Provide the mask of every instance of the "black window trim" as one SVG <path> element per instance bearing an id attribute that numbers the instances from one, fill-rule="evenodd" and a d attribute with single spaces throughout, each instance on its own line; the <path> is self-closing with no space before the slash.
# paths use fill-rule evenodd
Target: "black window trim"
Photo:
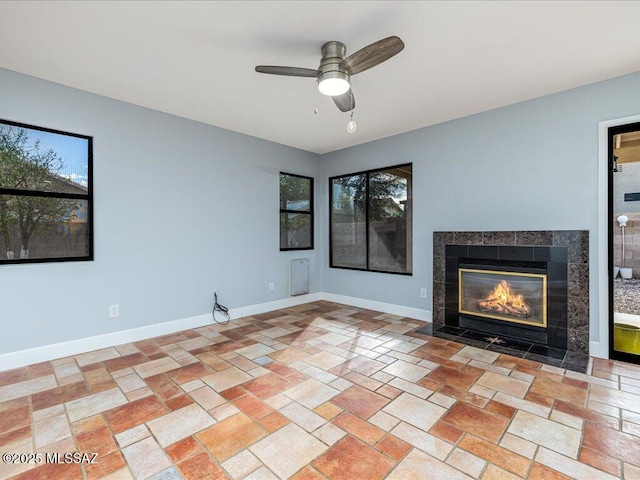
<path id="1" fill-rule="evenodd" d="M 369 268 L 370 263 L 369 258 L 369 245 L 370 241 L 369 222 L 369 189 L 370 175 L 376 173 L 403 167 L 411 166 L 413 176 L 413 163 L 406 163 L 379 168 L 356 172 L 329 177 L 329 199 L 328 203 L 329 215 L 329 267 L 339 269 L 368 272 L 389 274 L 394 275 L 409 276 L 413 276 L 413 267 L 411 272 L 394 272 Z M 366 180 L 367 200 L 365 204 L 365 219 L 366 225 L 365 229 L 366 253 L 366 262 L 367 268 L 363 268 L 339 266 L 334 265 L 333 260 L 333 223 L 332 218 L 333 196 L 333 180 L 358 175 L 366 175 Z M 413 221 L 411 227 L 413 229 Z"/>
<path id="2" fill-rule="evenodd" d="M 32 258 L 22 259 L 18 258 L 12 259 L 0 258 L 0 266 L 5 265 L 46 263 L 94 261 L 94 226 L 93 203 L 93 137 L 85 135 L 49 128 L 33 125 L 2 119 L 0 119 L 0 123 L 26 129 L 35 130 L 83 139 L 87 141 L 87 178 L 88 194 L 80 194 L 51 192 L 36 190 L 10 189 L 0 187 L 0 195 L 28 196 L 48 198 L 79 199 L 87 201 L 88 224 L 89 239 L 88 237 L 88 254 L 84 256 L 58 257 L 48 258 Z"/>
<path id="3" fill-rule="evenodd" d="M 310 224 L 310 247 L 291 247 L 283 248 L 280 245 L 280 251 L 291 251 L 314 250 L 314 243 L 315 239 L 314 230 L 315 217 L 314 208 L 314 178 L 312 177 L 280 171 L 278 176 L 285 175 L 310 180 L 309 205 L 309 211 L 285 209 L 280 208 L 279 212 L 280 214 L 285 213 L 301 214 L 310 215 L 311 219 Z"/>

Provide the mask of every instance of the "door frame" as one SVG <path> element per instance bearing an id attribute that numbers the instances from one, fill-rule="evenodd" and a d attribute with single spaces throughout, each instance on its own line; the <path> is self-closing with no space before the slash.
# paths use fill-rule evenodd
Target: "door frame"
<path id="1" fill-rule="evenodd" d="M 611 166 L 609 129 L 627 125 L 640 123 L 640 115 L 626 117 L 599 122 L 598 186 L 598 289 L 598 342 L 590 341 L 590 355 L 603 358 L 614 358 L 625 359 L 619 355 L 635 358 L 636 363 L 638 357 L 621 352 L 615 353 L 613 349 L 613 332 L 610 326 L 613 322 L 613 284 L 611 276 L 613 264 L 613 188 L 613 172 Z"/>

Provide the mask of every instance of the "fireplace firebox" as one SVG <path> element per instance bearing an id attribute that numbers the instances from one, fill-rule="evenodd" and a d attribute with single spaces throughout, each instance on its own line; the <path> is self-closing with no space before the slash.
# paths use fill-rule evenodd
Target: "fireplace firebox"
<path id="1" fill-rule="evenodd" d="M 565 350 L 567 349 L 567 247 L 541 247 L 446 245 L 445 284 L 445 324 L 496 336 L 506 337 Z"/>
<path id="2" fill-rule="evenodd" d="M 479 316 L 495 320 L 541 327 L 547 327 L 547 274 L 497 271 L 474 268 L 459 268 L 459 296 L 458 309 L 460 313 Z"/>

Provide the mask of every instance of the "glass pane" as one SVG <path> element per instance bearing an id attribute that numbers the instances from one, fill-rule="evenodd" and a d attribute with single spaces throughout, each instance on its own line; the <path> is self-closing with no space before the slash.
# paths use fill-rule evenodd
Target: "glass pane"
<path id="1" fill-rule="evenodd" d="M 312 248 L 312 214 L 299 213 L 280 213 L 280 249 L 295 249 Z"/>
<path id="2" fill-rule="evenodd" d="M 547 327 L 547 276 L 543 274 L 493 271 L 464 268 L 459 268 L 459 312 L 498 320 L 543 327 Z"/>
<path id="3" fill-rule="evenodd" d="M 23 259 L 42 259 L 68 257 L 87 257 L 89 253 L 89 225 L 88 200 L 79 200 L 25 196 L 0 195 L 0 261 Z"/>
<path id="4" fill-rule="evenodd" d="M 331 228 L 332 266 L 339 267 L 358 268 L 367 269 L 366 254 L 366 175 L 362 174 L 346 177 L 332 179 L 331 217 Z"/>
<path id="5" fill-rule="evenodd" d="M 634 362 L 640 362 L 640 239 L 640 203 L 633 198 L 639 190 L 640 168 L 640 130 L 614 134 L 612 140 L 613 154 L 616 162 L 612 180 L 613 184 L 611 195 L 613 206 L 612 230 L 613 266 L 612 278 L 613 300 L 612 324 L 610 328 L 613 332 L 613 351 L 636 355 Z"/>
<path id="6" fill-rule="evenodd" d="M 409 165 L 370 174 L 369 195 L 369 269 L 390 272 L 411 273 L 411 204 L 409 195 L 411 182 L 411 166 Z"/>
<path id="7" fill-rule="evenodd" d="M 0 188 L 79 194 L 88 194 L 89 139 L 0 123 Z"/>
<path id="8" fill-rule="evenodd" d="M 280 210 L 291 210 L 309 212 L 311 211 L 311 198 L 312 178 L 301 177 L 280 173 Z"/>

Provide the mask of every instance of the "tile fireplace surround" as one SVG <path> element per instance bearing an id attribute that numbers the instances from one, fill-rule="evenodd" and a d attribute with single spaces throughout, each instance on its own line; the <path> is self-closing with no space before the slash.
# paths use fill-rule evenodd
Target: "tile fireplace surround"
<path id="1" fill-rule="evenodd" d="M 586 366 L 589 344 L 589 282 L 588 231 L 565 231 L 505 231 L 483 232 L 434 232 L 433 244 L 433 335 L 449 338 L 455 337 L 456 341 L 482 347 L 483 342 L 490 350 L 498 350 L 507 353 L 516 354 L 514 349 L 485 342 L 483 335 L 455 326 L 451 327 L 446 315 L 446 282 L 447 246 L 451 251 L 451 246 L 500 247 L 533 248 L 566 248 L 567 268 L 566 286 L 567 298 L 566 318 L 567 322 L 567 351 L 533 345 L 529 351 L 519 346 L 521 357 L 533 359 L 554 365 L 583 371 L 582 364 Z M 509 347 L 515 346 L 507 341 Z"/>

